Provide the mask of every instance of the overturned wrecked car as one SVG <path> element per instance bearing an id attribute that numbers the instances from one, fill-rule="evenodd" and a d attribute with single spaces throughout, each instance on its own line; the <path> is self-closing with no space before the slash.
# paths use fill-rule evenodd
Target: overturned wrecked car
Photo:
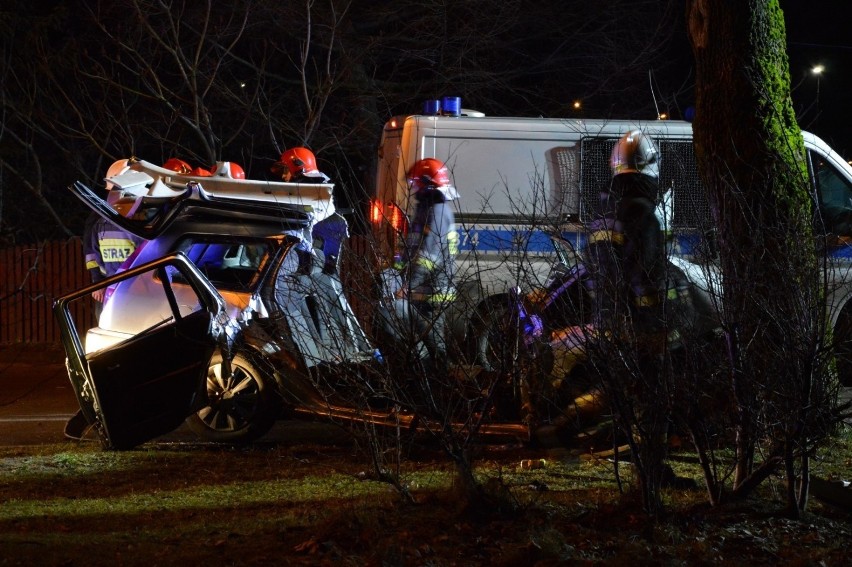
<path id="1" fill-rule="evenodd" d="M 200 178 L 173 172 L 143 161 L 128 160 L 118 174 L 106 178 L 110 194 L 106 201 L 80 182 L 70 188 L 86 205 L 116 225 L 147 240 L 117 275 L 59 298 L 53 308 L 61 326 L 70 380 L 81 407 L 76 427 L 65 427 L 68 437 L 78 437 L 90 427 L 97 432 L 105 448 L 128 449 L 176 429 L 184 422 L 205 440 L 230 443 L 248 442 L 263 436 L 281 416 L 293 415 L 416 429 L 452 426 L 475 434 L 509 436 L 530 442 L 557 433 L 584 434 L 576 419 L 601 410 L 594 399 L 583 403 L 584 384 L 542 376 L 540 365 L 521 370 L 516 355 L 512 365 L 455 364 L 449 376 L 415 376 L 399 373 L 370 339 L 351 308 L 339 276 L 338 260 L 348 232 L 345 219 L 334 211 L 331 184 L 304 184 L 233 179 L 226 175 Z M 517 342 L 521 311 L 511 308 L 503 318 L 488 323 L 487 338 L 494 345 Z M 80 328 L 74 317 L 76 303 L 105 288 L 105 301 L 96 328 Z M 576 332 L 555 347 L 575 358 L 582 358 L 583 327 L 570 319 L 559 324 Z M 313 250 L 306 250 L 304 233 L 311 228 Z M 433 403 L 437 395 L 451 401 L 446 406 Z M 550 362 L 550 373 L 565 374 Z M 575 299 L 557 290 L 563 302 Z"/>
<path id="2" fill-rule="evenodd" d="M 181 175 L 146 162 L 131 160 L 119 175 L 108 177 L 109 203 L 78 182 L 70 190 L 105 219 L 147 240 L 120 274 L 57 300 L 55 310 L 61 324 L 69 374 L 86 423 L 95 427 L 106 447 L 131 447 L 176 428 L 189 415 L 189 426 L 207 440 L 243 443 L 265 434 L 281 413 L 283 386 L 297 389 L 295 375 L 305 378 L 323 365 L 340 366 L 376 363 L 375 353 L 349 307 L 336 274 L 336 261 L 346 230 L 345 220 L 333 211 L 331 184 L 301 184 Z M 106 289 L 97 327 L 78 330 L 72 316 L 74 302 L 87 300 L 92 290 Z M 300 234 L 314 224 L 317 248 L 307 253 Z"/>

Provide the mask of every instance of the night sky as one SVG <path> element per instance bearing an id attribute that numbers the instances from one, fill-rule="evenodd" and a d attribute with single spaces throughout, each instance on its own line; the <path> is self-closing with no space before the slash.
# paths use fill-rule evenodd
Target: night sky
<path id="1" fill-rule="evenodd" d="M 812 132 L 823 139 L 847 160 L 852 159 L 852 114 L 850 110 L 850 90 L 852 75 L 852 41 L 848 23 L 852 21 L 852 3 L 848 0 L 781 0 L 780 4 L 785 16 L 790 64 L 792 94 L 795 108 L 802 129 Z M 826 67 L 819 79 L 810 71 L 818 63 Z"/>

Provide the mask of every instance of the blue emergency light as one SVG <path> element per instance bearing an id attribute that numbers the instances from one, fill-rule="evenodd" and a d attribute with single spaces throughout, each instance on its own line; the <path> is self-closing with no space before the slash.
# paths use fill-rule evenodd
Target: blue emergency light
<path id="1" fill-rule="evenodd" d="M 461 97 L 444 96 L 441 101 L 441 113 L 446 116 L 460 116 L 461 112 Z"/>
<path id="2" fill-rule="evenodd" d="M 452 116 L 457 117 L 461 115 L 461 97 L 446 96 L 439 100 L 435 99 L 424 101 L 423 108 L 423 115 L 430 116 Z"/>
<path id="3" fill-rule="evenodd" d="M 441 101 L 436 99 L 434 100 L 425 100 L 423 107 L 423 114 L 429 116 L 435 116 L 441 114 Z"/>

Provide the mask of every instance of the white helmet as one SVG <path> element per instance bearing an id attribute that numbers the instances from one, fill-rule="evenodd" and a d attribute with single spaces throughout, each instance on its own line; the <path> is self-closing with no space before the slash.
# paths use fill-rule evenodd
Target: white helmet
<path id="1" fill-rule="evenodd" d="M 641 173 L 655 179 L 659 178 L 659 162 L 660 154 L 654 141 L 639 130 L 634 130 L 622 136 L 613 148 L 610 159 L 611 172 L 613 177 L 623 173 Z"/>

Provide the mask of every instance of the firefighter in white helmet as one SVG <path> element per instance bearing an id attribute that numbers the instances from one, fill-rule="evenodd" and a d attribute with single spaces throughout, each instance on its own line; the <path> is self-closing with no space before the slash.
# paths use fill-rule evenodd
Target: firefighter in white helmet
<path id="1" fill-rule="evenodd" d="M 601 192 L 596 215 L 590 228 L 585 256 L 593 279 L 596 304 L 596 326 L 605 330 L 621 318 L 629 317 L 633 325 L 646 332 L 662 327 L 659 310 L 666 298 L 666 259 L 665 236 L 655 210 L 662 195 L 658 183 L 660 162 L 658 149 L 653 140 L 637 129 L 621 137 L 612 150 L 610 161 L 611 183 Z"/>
<path id="2" fill-rule="evenodd" d="M 660 153 L 654 141 L 640 130 L 633 130 L 622 136 L 613 148 L 610 159 L 611 181 L 600 194 L 599 207 L 589 232 L 585 261 L 591 277 L 596 327 L 602 340 L 589 350 L 590 357 L 598 357 L 607 371 L 601 376 L 610 402 L 626 434 L 638 441 L 639 456 L 646 465 L 646 474 L 640 481 L 655 485 L 676 480 L 670 467 L 663 463 L 672 409 L 668 403 L 674 374 L 673 359 L 681 356 L 683 322 L 691 318 L 694 310 L 684 273 L 668 262 L 665 235 L 656 211 L 662 197 L 659 185 Z"/>
<path id="3" fill-rule="evenodd" d="M 89 272 L 92 283 L 96 283 L 117 273 L 121 268 L 126 266 L 145 240 L 113 224 L 96 213 L 92 212 L 87 219 L 84 231 L 83 241 L 84 257 L 86 268 Z M 121 160 L 114 163 L 108 170 L 106 178 L 113 177 L 127 170 L 127 160 Z M 104 289 L 100 289 L 92 293 L 95 304 L 95 311 L 99 315 L 104 299 Z M 109 181 L 107 183 L 107 191 L 111 189 Z"/>

